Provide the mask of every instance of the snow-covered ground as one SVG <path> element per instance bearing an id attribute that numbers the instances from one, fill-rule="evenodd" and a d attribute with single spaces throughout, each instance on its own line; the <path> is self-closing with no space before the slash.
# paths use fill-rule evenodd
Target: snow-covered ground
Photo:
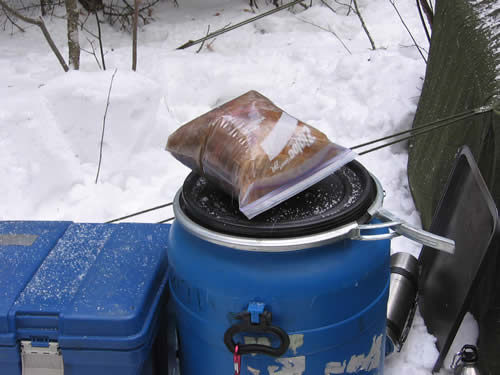
<path id="1" fill-rule="evenodd" d="M 357 0 L 378 50 L 373 51 L 357 17 L 336 1 L 329 1 L 336 14 L 317 0 L 307 11 L 297 5 L 293 11 L 283 11 L 218 37 L 197 53 L 198 46 L 181 51 L 174 49 L 189 40 L 204 36 L 209 24 L 212 31 L 251 17 L 247 0 L 180 0 L 178 9 L 169 1 L 159 2 L 153 13 L 155 21 L 139 30 L 138 72 L 131 72 L 131 35 L 103 24 L 103 38 L 107 70 L 100 71 L 93 56 L 83 53 L 80 71 L 64 73 L 38 29 L 23 23 L 25 34 L 9 27 L 0 34 L 0 220 L 64 220 L 100 222 L 171 201 L 189 171 L 164 150 L 168 135 L 182 124 L 226 101 L 252 89 L 259 91 L 289 113 L 326 133 L 332 141 L 345 146 L 352 146 L 411 126 L 423 81 L 425 64 L 388 0 Z M 386 192 L 385 207 L 414 225 L 420 224 L 409 190 L 406 173 L 407 157 L 406 145 L 396 145 L 358 158 L 382 183 Z M 418 313 L 404 350 L 387 359 L 385 374 L 428 374 L 439 354 Z M 397 6 L 420 45 L 428 47 L 413 0 L 397 0 Z M 67 57 L 65 20 L 53 16 L 44 20 L 59 47 Z M 104 113 L 112 74 L 116 68 L 107 116 L 99 182 L 95 183 Z M 421 247 L 405 239 L 392 241 L 392 251 L 407 251 L 417 255 Z M 172 216 L 169 208 L 138 217 L 134 221 L 156 222 Z M 83 48 L 91 49 L 82 32 L 80 38 Z M 260 0 L 259 12 L 273 8 Z M 95 22 L 90 18 L 85 27 L 96 31 Z"/>

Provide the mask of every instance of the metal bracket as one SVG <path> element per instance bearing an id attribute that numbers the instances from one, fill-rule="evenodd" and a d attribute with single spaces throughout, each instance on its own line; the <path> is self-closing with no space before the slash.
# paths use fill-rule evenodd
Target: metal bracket
<path id="1" fill-rule="evenodd" d="M 359 225 L 353 230 L 353 234 L 351 238 L 355 240 L 367 241 L 388 240 L 398 236 L 400 235 L 394 231 L 383 234 L 375 235 L 363 235 L 362 232 L 364 230 L 368 230 L 384 228 L 392 228 L 402 223 L 398 221 L 392 221 L 394 222 L 389 222 L 373 224 L 367 224 Z"/>
<path id="2" fill-rule="evenodd" d="M 49 342 L 44 346 L 34 346 L 32 341 L 21 341 L 22 375 L 64 375 L 64 368 L 63 357 L 57 342 Z"/>
<path id="3" fill-rule="evenodd" d="M 452 254 L 454 253 L 455 247 L 455 241 L 414 227 L 400 219 L 390 212 L 384 209 L 380 209 L 376 215 L 380 220 L 392 222 L 398 221 L 401 223 L 391 228 L 398 234 L 417 242 L 423 245 Z"/>
<path id="4" fill-rule="evenodd" d="M 421 244 L 427 246 L 452 254 L 454 253 L 455 243 L 453 240 L 440 236 L 434 234 L 421 229 L 415 228 L 388 211 L 382 208 L 374 215 L 385 222 L 382 223 L 359 225 L 352 230 L 352 239 L 365 241 L 386 240 L 401 236 L 408 238 Z M 393 230 L 385 234 L 375 235 L 362 235 L 363 230 L 379 229 L 380 228 L 388 228 Z"/>

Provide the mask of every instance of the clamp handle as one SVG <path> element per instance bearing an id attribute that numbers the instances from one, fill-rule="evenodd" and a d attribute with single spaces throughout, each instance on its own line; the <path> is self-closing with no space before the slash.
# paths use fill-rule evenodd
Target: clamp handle
<path id="1" fill-rule="evenodd" d="M 454 253 L 455 247 L 455 242 L 451 239 L 440 236 L 412 226 L 385 209 L 379 209 L 374 215 L 385 222 L 377 224 L 369 224 L 359 225 L 355 228 L 353 230 L 351 238 L 356 240 L 369 241 L 391 239 L 398 236 L 403 236 L 426 246 L 452 254 Z M 360 232 L 363 230 L 377 229 L 380 228 L 387 228 L 392 229 L 392 232 L 378 235 L 364 235 Z"/>
<path id="2" fill-rule="evenodd" d="M 279 357 L 286 353 L 290 344 L 290 340 L 288 335 L 282 328 L 271 325 L 272 316 L 271 312 L 264 310 L 260 315 L 260 322 L 256 324 L 252 323 L 251 314 L 249 311 L 239 313 L 235 318 L 241 320 L 241 323 L 235 324 L 228 329 L 224 335 L 224 342 L 226 346 L 231 353 L 234 353 L 237 345 L 238 345 L 238 352 L 240 355 L 249 354 L 263 354 L 275 357 Z M 275 347 L 258 344 L 236 344 L 233 338 L 235 335 L 241 333 L 254 333 L 271 334 L 279 338 L 280 342 L 279 347 Z"/>

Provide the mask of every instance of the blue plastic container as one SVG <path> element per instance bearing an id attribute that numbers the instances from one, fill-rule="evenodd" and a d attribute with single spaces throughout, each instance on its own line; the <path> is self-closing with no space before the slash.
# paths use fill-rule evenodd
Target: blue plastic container
<path id="1" fill-rule="evenodd" d="M 0 222 L 0 367 L 2 375 L 17 375 L 38 368 L 52 368 L 53 372 L 34 372 L 42 374 L 59 374 L 62 366 L 65 374 L 77 375 L 120 374 L 153 374 L 153 343 L 165 321 L 164 307 L 166 298 L 167 268 L 166 244 L 170 225 L 132 224 L 75 224 L 68 222 Z"/>
<path id="2" fill-rule="evenodd" d="M 343 240 L 324 246 L 293 251 L 265 252 L 240 250 L 212 243 L 192 234 L 177 219 L 172 225 L 169 235 L 169 271 L 171 295 L 176 309 L 182 375 L 217 374 L 234 374 L 233 355 L 223 342 L 225 332 L 237 322 L 235 316 L 257 302 L 265 304 L 265 310 L 272 312 L 272 325 L 285 330 L 291 340 L 288 351 L 279 358 L 260 354 L 242 356 L 241 375 L 289 375 L 382 374 L 385 353 L 386 309 L 389 286 L 390 244 L 388 240 L 369 242 Z M 242 344 L 256 343 L 278 347 L 280 342 L 275 336 L 242 333 L 233 340 Z M 368 234 L 386 233 L 385 229 L 377 229 Z"/>

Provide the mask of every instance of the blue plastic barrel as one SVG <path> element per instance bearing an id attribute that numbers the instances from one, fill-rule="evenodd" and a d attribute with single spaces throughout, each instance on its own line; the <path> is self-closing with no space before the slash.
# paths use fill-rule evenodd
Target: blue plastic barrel
<path id="1" fill-rule="evenodd" d="M 359 163 L 353 162 L 306 190 L 251 220 L 246 219 L 238 209 L 237 201 L 220 191 L 216 185 L 195 174 L 189 175 L 174 202 L 175 220 L 169 232 L 168 245 L 170 291 L 176 312 L 181 370 L 182 375 L 219 374 L 235 374 L 235 364 L 243 375 L 291 375 L 382 374 L 386 344 L 386 313 L 390 276 L 390 242 L 386 238 L 368 242 L 355 240 L 363 229 L 363 235 L 386 234 L 388 229 L 362 227 L 381 206 L 384 194 L 379 182 Z"/>
<path id="2" fill-rule="evenodd" d="M 272 315 L 272 324 L 286 330 L 290 339 L 289 350 L 282 356 L 277 358 L 260 354 L 242 356 L 241 374 L 250 375 L 382 374 L 385 351 L 386 309 L 389 286 L 389 240 L 366 242 L 345 240 L 321 247 L 285 252 L 263 252 L 239 250 L 211 243 L 188 232 L 178 220 L 173 223 L 169 237 L 170 288 L 176 311 L 182 375 L 217 374 L 234 374 L 233 355 L 223 343 L 224 332 L 237 322 L 234 318 L 238 313 L 245 311 L 252 302 L 261 302 Z M 242 344 L 256 342 L 277 346 L 276 339 L 244 334 L 237 338 Z M 382 229 L 372 233 L 382 233 Z"/>

